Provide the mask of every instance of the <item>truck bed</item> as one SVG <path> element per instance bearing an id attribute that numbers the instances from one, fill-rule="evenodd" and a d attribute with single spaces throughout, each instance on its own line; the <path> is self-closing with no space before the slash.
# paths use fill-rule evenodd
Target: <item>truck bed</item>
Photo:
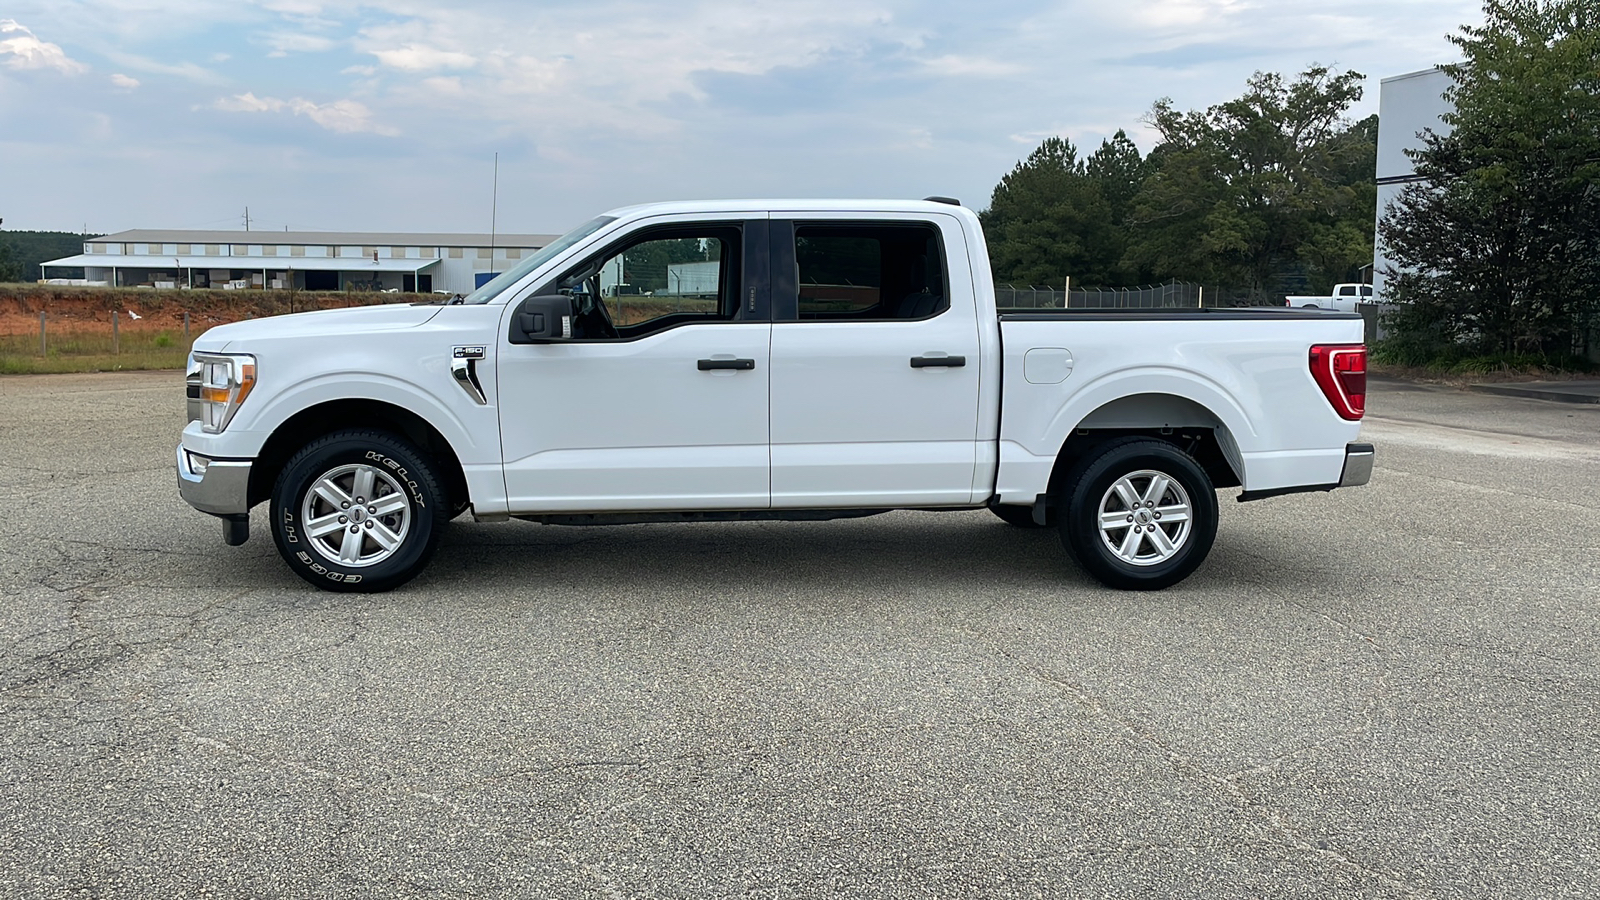
<path id="1" fill-rule="evenodd" d="M 1213 429 L 1223 453 L 1246 491 L 1269 491 L 1289 486 L 1325 485 L 1339 482 L 1347 443 L 1357 439 L 1360 424 L 1338 416 L 1310 373 L 1309 356 L 1312 345 L 1361 344 L 1364 326 L 1359 314 L 1287 308 L 1164 309 L 1030 311 L 999 314 L 1003 364 L 997 492 L 1005 503 L 1031 503 L 1056 462 L 1059 449 L 1074 430 L 1145 427 Z"/>

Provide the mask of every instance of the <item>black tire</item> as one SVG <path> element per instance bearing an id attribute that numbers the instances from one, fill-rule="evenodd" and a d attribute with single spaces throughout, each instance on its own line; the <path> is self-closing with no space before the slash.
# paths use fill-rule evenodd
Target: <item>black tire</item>
<path id="1" fill-rule="evenodd" d="M 1021 528 L 1034 529 L 1045 527 L 1035 522 L 1033 518 L 1033 508 L 1028 506 L 1014 505 L 999 505 L 988 507 L 992 513 L 1007 524 L 1013 526 Z"/>
<path id="2" fill-rule="evenodd" d="M 1206 472 L 1191 456 L 1166 441 L 1134 437 L 1109 441 L 1078 462 L 1068 474 L 1060 508 L 1065 511 L 1060 523 L 1062 542 L 1088 573 L 1109 587 L 1127 590 L 1160 590 L 1183 581 L 1203 563 L 1214 541 L 1219 516 L 1215 490 Z M 1120 522 L 1101 531 L 1102 505 L 1109 516 L 1127 512 L 1129 519 L 1126 528 Z M 1188 508 L 1188 522 L 1174 524 L 1171 518 L 1181 499 Z M 1139 502 L 1129 508 L 1124 495 L 1113 488 L 1126 477 L 1125 486 Z M 1171 480 L 1165 489 L 1146 473 L 1157 474 Z M 1134 562 L 1119 554 L 1131 544 Z M 1156 511 L 1167 509 L 1168 521 L 1157 521 Z M 1171 550 L 1166 550 L 1152 533 L 1157 530 Z M 1161 496 L 1150 500 L 1150 490 L 1162 490 Z"/>
<path id="3" fill-rule="evenodd" d="M 278 475 L 271 498 L 272 533 L 280 553 L 293 571 L 316 587 L 335 592 L 382 592 L 404 584 L 424 568 L 437 546 L 448 504 L 432 461 L 409 443 L 390 433 L 368 430 L 346 430 L 316 439 L 292 457 Z M 329 493 L 352 505 L 336 508 Z M 373 496 L 354 496 L 364 484 Z M 320 534 L 316 530 L 338 524 L 332 532 Z"/>

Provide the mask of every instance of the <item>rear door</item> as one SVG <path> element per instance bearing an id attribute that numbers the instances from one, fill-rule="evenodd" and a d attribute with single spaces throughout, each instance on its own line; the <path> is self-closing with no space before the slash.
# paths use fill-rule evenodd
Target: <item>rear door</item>
<path id="1" fill-rule="evenodd" d="M 772 504 L 774 508 L 854 508 L 965 505 L 971 502 L 977 454 L 980 346 L 972 284 L 960 225 L 953 217 L 876 215 L 845 220 L 825 214 L 773 214 L 773 310 L 771 381 Z"/>

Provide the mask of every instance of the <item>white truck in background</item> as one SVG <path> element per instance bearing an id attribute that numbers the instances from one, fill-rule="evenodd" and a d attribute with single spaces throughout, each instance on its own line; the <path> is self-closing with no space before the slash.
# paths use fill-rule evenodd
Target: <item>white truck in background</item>
<path id="1" fill-rule="evenodd" d="M 1217 488 L 1241 487 L 1240 501 L 1367 483 L 1374 449 L 1358 439 L 1365 398 L 1365 350 L 1359 316 L 1263 308 L 998 312 L 982 230 L 972 211 L 932 197 L 929 201 L 752 201 L 655 204 L 615 210 L 578 227 L 462 300 L 313 312 L 221 325 L 196 340 L 187 379 L 190 419 L 176 452 L 179 492 L 193 507 L 221 518 L 228 545 L 247 540 L 252 507 L 269 504 L 263 520 L 292 571 L 329 591 L 386 591 L 420 573 L 449 521 L 469 510 L 476 520 L 522 519 L 561 525 L 857 517 L 896 509 L 989 510 L 1011 526 L 1059 528 L 1064 545 L 1091 575 L 1113 588 L 1158 589 L 1180 582 L 1205 560 L 1218 528 Z"/>
<path id="2" fill-rule="evenodd" d="M 1373 285 L 1361 283 L 1345 283 L 1335 285 L 1330 296 L 1287 296 L 1285 306 L 1295 308 L 1315 308 L 1349 313 L 1356 312 L 1358 304 L 1374 302 Z"/>

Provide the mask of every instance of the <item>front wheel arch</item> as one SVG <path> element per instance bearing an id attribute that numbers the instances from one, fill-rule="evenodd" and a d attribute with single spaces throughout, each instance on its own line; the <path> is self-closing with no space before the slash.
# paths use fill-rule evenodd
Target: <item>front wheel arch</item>
<path id="1" fill-rule="evenodd" d="M 275 483 L 287 461 L 309 443 L 335 430 L 366 429 L 391 433 L 403 438 L 430 457 L 437 467 L 451 518 L 466 510 L 471 500 L 463 467 L 454 449 L 437 428 L 416 413 L 387 402 L 360 398 L 352 398 L 321 403 L 302 410 L 281 423 L 265 443 L 252 464 L 248 500 L 251 507 L 270 498 Z"/>

